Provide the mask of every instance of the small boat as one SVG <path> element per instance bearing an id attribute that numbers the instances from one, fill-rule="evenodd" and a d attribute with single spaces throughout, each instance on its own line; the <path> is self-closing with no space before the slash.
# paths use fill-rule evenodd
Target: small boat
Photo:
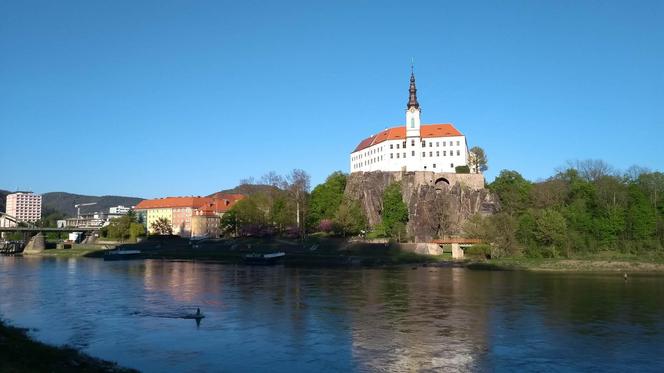
<path id="1" fill-rule="evenodd" d="M 274 253 L 269 253 L 265 254 L 257 253 L 246 254 L 243 258 L 244 264 L 251 264 L 268 265 L 275 264 L 285 257 L 285 252 L 276 252 Z"/>
<path id="2" fill-rule="evenodd" d="M 112 250 L 105 253 L 104 258 L 105 261 L 122 260 L 137 259 L 141 259 L 141 251 L 133 249 L 121 249 L 117 250 Z"/>

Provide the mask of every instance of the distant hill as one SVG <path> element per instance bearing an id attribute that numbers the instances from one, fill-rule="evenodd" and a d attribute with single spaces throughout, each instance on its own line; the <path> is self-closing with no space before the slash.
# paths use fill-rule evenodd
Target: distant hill
<path id="1" fill-rule="evenodd" d="M 49 209 L 64 213 L 66 215 L 72 217 L 76 216 L 77 211 L 74 205 L 77 204 L 97 202 L 95 205 L 81 207 L 81 212 L 99 211 L 103 211 L 107 212 L 110 207 L 121 205 L 129 207 L 136 205 L 144 199 L 135 197 L 115 196 L 92 196 L 72 194 L 64 192 L 52 192 L 42 194 L 42 198 L 43 209 Z"/>
<path id="2" fill-rule="evenodd" d="M 280 190 L 275 187 L 270 185 L 256 184 L 243 184 L 234 188 L 220 191 L 218 193 L 239 194 L 243 194 L 247 196 L 251 196 L 260 193 L 265 193 L 277 190 Z M 210 197 L 216 193 L 214 193 L 207 196 Z"/>

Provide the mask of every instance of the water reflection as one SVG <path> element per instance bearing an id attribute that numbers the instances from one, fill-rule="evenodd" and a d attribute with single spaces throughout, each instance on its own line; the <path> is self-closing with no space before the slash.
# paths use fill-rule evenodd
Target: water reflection
<path id="1" fill-rule="evenodd" d="M 89 353 L 146 371 L 469 371 L 624 370 L 657 371 L 663 368 L 664 276 L 631 276 L 627 283 L 619 276 L 566 275 L 471 271 L 459 268 L 341 269 L 311 269 L 276 267 L 246 267 L 182 261 L 152 261 L 106 262 L 90 259 L 55 260 L 35 258 L 1 257 L 0 262 L 0 315 L 20 326 L 37 328 L 35 336 L 50 343 L 74 345 Z M 199 308 L 206 315 L 202 322 L 189 317 Z"/>

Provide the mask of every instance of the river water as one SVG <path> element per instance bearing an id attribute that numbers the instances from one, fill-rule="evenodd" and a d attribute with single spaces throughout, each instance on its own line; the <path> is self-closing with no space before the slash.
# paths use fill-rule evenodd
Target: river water
<path id="1" fill-rule="evenodd" d="M 94 259 L 51 259 L 20 257 L 0 257 L 0 316 L 13 325 L 30 328 L 32 336 L 47 343 L 71 345 L 89 354 L 147 372 L 269 371 L 274 372 L 399 371 L 531 371 L 664 372 L 664 276 L 633 275 L 626 281 L 619 275 L 577 274 L 543 274 L 519 272 L 477 271 L 460 268 L 334 269 L 242 266 L 211 263 L 154 260 L 106 262 Z M 181 317 L 194 312 L 198 306 L 206 316 L 200 323 Z"/>

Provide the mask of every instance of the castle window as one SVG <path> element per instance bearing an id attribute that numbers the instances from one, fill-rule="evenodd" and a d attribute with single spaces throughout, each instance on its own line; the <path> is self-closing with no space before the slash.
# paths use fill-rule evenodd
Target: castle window
<path id="1" fill-rule="evenodd" d="M 415 154 L 415 151 L 412 151 L 412 155 L 414 158 Z"/>
<path id="2" fill-rule="evenodd" d="M 451 168 L 454 168 L 454 164 L 452 162 L 450 165 Z"/>
<path id="3" fill-rule="evenodd" d="M 436 153 L 437 158 L 438 157 L 440 156 L 440 152 L 438 150 Z"/>
<path id="4" fill-rule="evenodd" d="M 403 158 L 406 158 L 406 154 L 404 151 L 403 156 Z"/>
<path id="5" fill-rule="evenodd" d="M 399 149 L 399 144 L 396 144 L 396 148 Z"/>
<path id="6" fill-rule="evenodd" d="M 422 141 L 422 147 L 425 147 L 426 146 L 426 142 L 424 141 Z"/>
<path id="7" fill-rule="evenodd" d="M 461 145 L 460 144 L 460 141 L 457 141 L 457 146 Z"/>
<path id="8" fill-rule="evenodd" d="M 414 128 L 414 118 L 411 118 L 411 128 Z"/>
<path id="9" fill-rule="evenodd" d="M 429 152 L 431 158 L 433 156 L 433 152 L 431 152 L 433 151 Z"/>
<path id="10" fill-rule="evenodd" d="M 440 143 L 438 142 L 436 142 L 436 147 L 439 147 Z M 435 169 L 435 166 L 434 167 Z"/>
<path id="11" fill-rule="evenodd" d="M 393 144 L 390 144 L 390 149 L 393 149 Z"/>
<path id="12" fill-rule="evenodd" d="M 433 164 L 433 168 L 436 168 L 436 164 Z"/>
<path id="13" fill-rule="evenodd" d="M 402 143 L 403 148 L 406 148 L 406 141 L 403 141 L 403 145 Z"/>
<path id="14" fill-rule="evenodd" d="M 446 141 L 444 141 L 443 144 L 444 148 L 446 145 Z"/>
<path id="15" fill-rule="evenodd" d="M 415 140 L 411 140 L 411 146 L 414 147 L 415 145 Z"/>
<path id="16" fill-rule="evenodd" d="M 396 153 L 398 159 L 399 157 L 400 159 L 400 153 Z"/>
<path id="17" fill-rule="evenodd" d="M 394 158 L 394 154 L 391 153 L 390 156 L 391 160 L 392 159 Z"/>
<path id="18" fill-rule="evenodd" d="M 457 151 L 457 156 L 461 155 L 460 154 L 460 152 L 458 149 Z"/>
<path id="19" fill-rule="evenodd" d="M 426 152 L 422 152 L 422 157 L 425 157 L 426 156 Z"/>

